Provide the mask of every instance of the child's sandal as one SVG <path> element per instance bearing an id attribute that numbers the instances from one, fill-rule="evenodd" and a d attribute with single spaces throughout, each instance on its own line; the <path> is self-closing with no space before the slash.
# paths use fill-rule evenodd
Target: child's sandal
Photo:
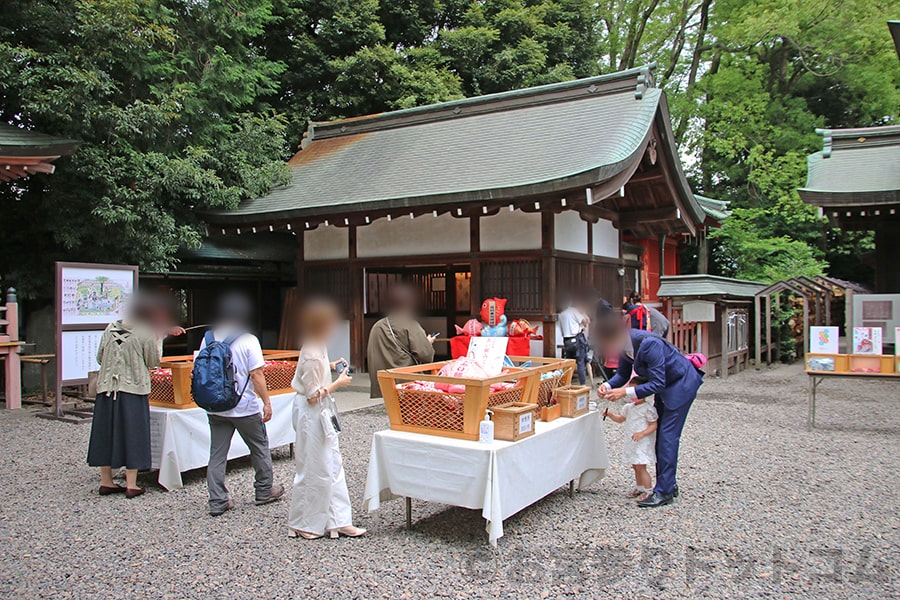
<path id="1" fill-rule="evenodd" d="M 637 487 L 627 494 L 627 497 L 631 499 L 640 497 L 645 495 L 646 494 L 646 490 Z"/>

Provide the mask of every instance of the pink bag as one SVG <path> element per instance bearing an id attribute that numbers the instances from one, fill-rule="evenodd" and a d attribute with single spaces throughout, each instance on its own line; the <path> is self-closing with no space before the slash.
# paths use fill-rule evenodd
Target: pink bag
<path id="1" fill-rule="evenodd" d="M 691 353 L 689 354 L 685 354 L 685 359 L 686 357 L 696 369 L 701 370 L 708 363 L 708 359 L 704 354 L 700 353 Z"/>

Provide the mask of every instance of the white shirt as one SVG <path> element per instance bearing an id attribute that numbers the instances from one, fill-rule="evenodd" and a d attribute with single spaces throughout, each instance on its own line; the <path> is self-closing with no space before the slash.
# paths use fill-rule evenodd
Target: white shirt
<path id="1" fill-rule="evenodd" d="M 559 322 L 562 335 L 565 338 L 573 337 L 583 331 L 583 323 L 585 320 L 585 316 L 573 306 L 571 306 L 560 313 L 559 318 Z"/>
<path id="2" fill-rule="evenodd" d="M 263 367 L 265 363 L 260 343 L 257 337 L 249 333 L 245 333 L 235 340 L 231 347 L 232 360 L 235 370 L 235 384 L 238 392 L 243 391 L 242 396 L 235 408 L 228 411 L 214 413 L 215 415 L 225 417 L 242 417 L 262 414 L 262 401 L 258 398 L 252 382 L 248 380 L 250 371 Z M 213 330 L 213 338 L 217 341 L 224 341 L 232 332 L 225 330 Z M 199 349 L 205 348 L 205 337 Z"/>

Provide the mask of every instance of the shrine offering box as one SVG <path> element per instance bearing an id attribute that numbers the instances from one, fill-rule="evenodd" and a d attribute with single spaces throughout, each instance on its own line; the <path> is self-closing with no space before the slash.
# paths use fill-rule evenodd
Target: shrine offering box
<path id="1" fill-rule="evenodd" d="M 150 370 L 151 380 L 150 405 L 169 408 L 186 409 L 195 407 L 190 390 L 193 367 L 193 355 L 164 357 L 157 368 Z M 265 360 L 264 373 L 268 391 L 273 395 L 292 392 L 291 384 L 296 368 L 299 351 L 262 350 Z"/>
<path id="2" fill-rule="evenodd" d="M 538 406 L 536 410 L 536 417 L 540 415 L 540 410 L 550 405 L 556 389 L 570 385 L 577 362 L 573 359 L 564 359 L 537 357 L 511 356 L 510 358 L 517 366 L 526 363 L 531 363 L 527 368 L 536 370 L 540 375 L 536 402 Z M 559 371 L 563 371 L 559 374 L 554 374 Z"/>
<path id="3" fill-rule="evenodd" d="M 888 355 L 849 355 L 849 372 L 854 373 L 875 373 L 890 374 L 894 372 L 894 356 Z"/>
<path id="4" fill-rule="evenodd" d="M 535 404 L 514 402 L 506 404 L 500 405 L 493 408 L 494 434 L 495 439 L 506 441 L 517 441 L 535 434 Z"/>
<path id="5" fill-rule="evenodd" d="M 563 417 L 573 418 L 589 412 L 589 403 L 591 388 L 587 386 L 567 386 L 556 390 L 556 397 L 561 408 L 561 413 Z"/>
<path id="6" fill-rule="evenodd" d="M 472 379 L 441 376 L 437 374 L 442 367 L 452 361 L 439 362 L 379 371 L 378 378 L 392 430 L 429 434 L 473 441 L 478 439 L 480 422 L 484 419 L 487 409 L 510 403 L 520 403 L 535 404 L 539 379 L 538 371 L 531 369 L 509 368 L 504 374 L 483 379 Z M 454 391 L 443 391 L 420 389 L 403 389 L 414 382 L 439 385 L 445 384 L 454 385 Z M 491 386 L 502 383 L 510 387 L 491 392 Z"/>
<path id="7" fill-rule="evenodd" d="M 545 422 L 550 422 L 560 417 L 561 415 L 561 407 L 558 403 L 547 407 L 542 407 L 540 410 L 540 419 Z"/>
<path id="8" fill-rule="evenodd" d="M 806 369 L 809 371 L 824 371 L 842 373 L 849 371 L 848 355 L 836 354 L 825 354 L 811 353 L 806 355 Z"/>

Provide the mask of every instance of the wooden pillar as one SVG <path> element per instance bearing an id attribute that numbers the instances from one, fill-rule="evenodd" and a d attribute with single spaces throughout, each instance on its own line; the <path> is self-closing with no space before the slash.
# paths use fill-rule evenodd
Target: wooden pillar
<path id="1" fill-rule="evenodd" d="M 542 263 L 542 298 L 544 355 L 548 357 L 556 356 L 556 328 L 558 292 L 556 282 L 556 260 L 552 253 L 555 244 L 554 231 L 553 212 L 548 210 L 541 213 L 542 249 L 543 254 Z"/>
<path id="2" fill-rule="evenodd" d="M 349 284 L 349 298 L 350 346 L 350 364 L 357 365 L 360 370 L 365 367 L 366 354 L 365 309 L 363 304 L 364 292 L 364 270 L 357 260 L 357 227 L 351 224 L 348 228 Z"/>
<path id="3" fill-rule="evenodd" d="M 297 242 L 296 265 L 296 292 L 298 299 L 302 294 L 304 289 L 305 259 L 304 238 L 305 240 L 304 230 L 294 227 L 296 234 Z"/>
<path id="4" fill-rule="evenodd" d="M 722 351 L 721 360 L 721 377 L 725 380 L 728 376 L 729 357 L 728 338 L 728 307 L 724 304 L 717 304 L 718 307 L 721 312 L 721 347 Z"/>
<path id="5" fill-rule="evenodd" d="M 766 363 L 767 365 L 771 364 L 772 360 L 773 343 L 772 336 L 772 302 L 770 294 L 765 297 L 765 304 L 766 306 L 765 311 L 766 317 L 765 321 L 766 335 Z"/>
<path id="6" fill-rule="evenodd" d="M 471 258 L 470 269 L 471 274 L 470 281 L 470 315 L 478 315 L 483 298 L 481 288 L 480 239 L 480 215 L 475 215 L 470 218 L 470 254 Z M 447 335 L 453 335 L 449 330 Z"/>
<path id="7" fill-rule="evenodd" d="M 754 298 L 754 314 L 755 318 L 754 325 L 755 355 L 755 363 L 758 368 L 761 364 L 762 342 L 762 337 L 761 333 L 763 328 L 761 313 L 761 297 L 757 295 Z"/>

